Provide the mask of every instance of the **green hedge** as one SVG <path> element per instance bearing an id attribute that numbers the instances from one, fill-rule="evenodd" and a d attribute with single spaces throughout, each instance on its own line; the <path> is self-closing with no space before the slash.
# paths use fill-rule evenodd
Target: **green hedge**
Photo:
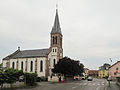
<path id="1" fill-rule="evenodd" d="M 37 77 L 37 73 L 24 73 L 25 83 L 27 85 L 31 86 L 35 85 L 35 84 Z"/>

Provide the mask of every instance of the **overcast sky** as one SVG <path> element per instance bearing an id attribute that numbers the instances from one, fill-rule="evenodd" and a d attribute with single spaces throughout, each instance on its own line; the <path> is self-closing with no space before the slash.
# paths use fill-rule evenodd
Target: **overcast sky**
<path id="1" fill-rule="evenodd" d="M 120 60 L 120 0 L 60 0 L 58 1 L 59 7 L 59 15 L 62 33 L 63 33 L 63 48 L 64 56 L 68 56 L 74 59 L 77 59 L 81 61 L 85 66 L 86 67 L 90 69 L 99 69 L 97 68 L 105 63 L 109 63 L 112 64 L 119 60 Z M 19 45 L 21 48 L 21 50 L 34 49 L 49 48 L 50 44 L 50 32 L 52 28 L 54 22 L 56 5 L 57 0 L 0 0 L 0 58 L 2 62 L 2 58 L 3 58 L 9 54 L 13 53 L 17 48 Z M 110 58 L 112 58 L 113 62 L 111 63 L 109 59 Z"/>

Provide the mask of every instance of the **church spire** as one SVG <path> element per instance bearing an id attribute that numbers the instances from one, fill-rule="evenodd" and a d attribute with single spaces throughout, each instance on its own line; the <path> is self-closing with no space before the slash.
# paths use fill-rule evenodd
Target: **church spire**
<path id="1" fill-rule="evenodd" d="M 54 24 L 52 28 L 51 34 L 52 33 L 53 34 L 57 33 L 62 34 L 61 31 L 59 19 L 58 13 L 58 9 L 56 5 L 56 14 Z"/>

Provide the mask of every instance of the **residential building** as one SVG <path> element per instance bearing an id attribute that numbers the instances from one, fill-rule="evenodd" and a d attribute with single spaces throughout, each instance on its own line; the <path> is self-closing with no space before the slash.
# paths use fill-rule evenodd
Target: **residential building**
<path id="1" fill-rule="evenodd" d="M 98 70 L 89 70 L 88 72 L 88 76 L 97 77 L 98 77 Z"/>
<path id="2" fill-rule="evenodd" d="M 88 76 L 89 69 L 88 68 L 84 68 L 84 75 L 86 79 Z"/>
<path id="3" fill-rule="evenodd" d="M 98 74 L 99 78 L 107 78 L 109 76 L 109 72 L 110 64 L 105 63 L 103 66 L 99 67 L 99 69 Z"/>
<path id="4" fill-rule="evenodd" d="M 116 63 L 112 65 L 109 69 L 109 77 L 120 77 L 120 61 L 117 61 Z"/>

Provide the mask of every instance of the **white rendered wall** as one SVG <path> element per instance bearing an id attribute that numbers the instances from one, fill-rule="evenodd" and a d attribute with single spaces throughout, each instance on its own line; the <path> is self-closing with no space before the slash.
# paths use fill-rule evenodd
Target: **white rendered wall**
<path id="1" fill-rule="evenodd" d="M 23 72 L 25 72 L 26 64 L 26 58 L 19 58 L 18 61 L 18 70 L 21 70 L 21 64 L 23 61 Z"/>
<path id="2" fill-rule="evenodd" d="M 10 68 L 12 68 L 12 64 L 14 61 L 14 68 L 17 69 L 17 60 L 18 62 L 18 70 L 21 70 L 21 62 L 23 62 L 23 72 L 31 72 L 30 67 L 31 61 L 33 61 L 33 71 L 31 71 L 35 73 L 35 63 L 37 59 L 37 73 L 39 77 L 47 75 L 46 74 L 46 62 L 47 58 L 45 57 L 40 57 L 38 58 L 24 58 L 12 59 L 8 60 L 10 61 Z M 44 71 L 40 72 L 40 63 L 41 59 L 43 62 L 43 70 Z M 3 60 L 3 67 L 6 67 L 7 60 Z M 27 71 L 25 71 L 26 67 L 26 59 L 27 61 Z"/>
<path id="3" fill-rule="evenodd" d="M 46 62 L 47 58 L 45 57 L 40 57 L 42 58 L 37 58 L 37 73 L 39 77 L 47 75 L 46 74 Z M 40 62 L 43 61 L 43 71 L 41 73 L 40 68 Z"/>
<path id="4" fill-rule="evenodd" d="M 10 68 L 12 68 L 12 64 L 14 61 L 14 69 L 17 69 L 17 59 L 10 59 Z"/>
<path id="5" fill-rule="evenodd" d="M 56 65 L 58 61 L 57 54 L 58 50 L 57 47 L 52 47 L 52 49 L 48 56 L 49 64 L 49 70 L 50 68 L 49 74 L 51 75 L 52 74 L 51 69 L 55 68 L 54 67 L 54 58 L 56 61 L 55 60 Z M 54 48 L 54 53 L 53 51 Z M 55 51 L 56 48 L 56 53 Z"/>
<path id="6" fill-rule="evenodd" d="M 5 68 L 3 67 L 8 67 L 6 66 L 8 61 L 6 60 L 4 60 L 2 61 L 3 65 L 2 67 Z"/>
<path id="7" fill-rule="evenodd" d="M 36 58 L 28 58 L 27 63 L 28 63 L 27 66 L 27 72 L 31 72 L 30 68 L 31 66 L 31 60 L 33 63 L 33 71 L 31 71 L 35 73 L 35 64 Z"/>
<path id="8" fill-rule="evenodd" d="M 54 68 L 54 58 L 56 61 L 55 61 L 57 65 L 58 60 L 57 61 L 58 57 L 57 59 L 57 54 L 58 50 L 57 47 L 52 47 L 52 49 L 48 56 L 49 64 L 50 68 Z M 53 52 L 53 48 L 55 50 L 56 48 L 56 52 Z"/>

